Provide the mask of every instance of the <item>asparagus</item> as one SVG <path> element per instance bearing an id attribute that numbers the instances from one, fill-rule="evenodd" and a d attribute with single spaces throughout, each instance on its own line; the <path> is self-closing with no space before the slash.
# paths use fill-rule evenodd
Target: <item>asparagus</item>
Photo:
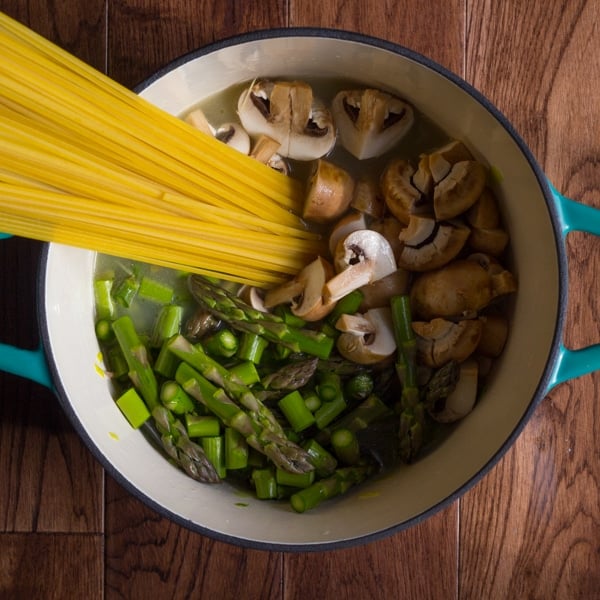
<path id="1" fill-rule="evenodd" d="M 364 466 L 346 467 L 337 469 L 331 476 L 317 481 L 308 487 L 300 490 L 292 495 L 290 499 L 292 508 L 297 512 L 301 513 L 317 506 L 322 502 L 344 493 L 351 487 L 364 481 L 373 471 L 373 467 L 369 465 Z"/>
<path id="2" fill-rule="evenodd" d="M 422 448 L 426 415 L 424 406 L 421 401 L 417 381 L 416 341 L 412 326 L 412 321 L 409 298 L 405 295 L 392 297 L 391 302 L 392 317 L 394 326 L 394 332 L 398 349 L 397 351 L 396 370 L 402 386 L 401 398 L 399 403 L 400 417 L 399 431 L 400 445 L 400 458 L 406 462 L 412 462 Z"/>
<path id="3" fill-rule="evenodd" d="M 313 376 L 315 374 L 318 362 L 318 358 L 310 358 L 304 360 L 294 361 L 287 364 L 276 371 L 264 377 L 262 380 L 264 387 L 276 390 L 287 390 L 292 391 L 304 387 Z"/>
<path id="4" fill-rule="evenodd" d="M 203 448 L 189 439 L 184 425 L 165 407 L 158 405 L 151 411 L 161 440 L 162 446 L 167 453 L 189 476 L 198 481 L 206 483 L 218 483 L 220 479 L 214 467 L 206 455 Z"/>
<path id="5" fill-rule="evenodd" d="M 307 452 L 299 446 L 287 438 L 281 426 L 275 419 L 270 411 L 258 401 L 252 402 L 253 394 L 244 394 L 245 410 L 230 397 L 223 388 L 217 386 L 187 363 L 183 361 L 178 368 L 176 378 L 186 392 L 202 403 L 222 420 L 225 425 L 234 428 L 242 434 L 249 445 L 268 457 L 276 466 L 294 473 L 308 472 L 314 469 Z"/>
<path id="6" fill-rule="evenodd" d="M 424 403 L 429 410 L 434 410 L 438 401 L 447 398 L 455 388 L 459 377 L 460 371 L 459 364 L 455 361 L 450 361 L 434 372 L 431 378 L 424 387 L 422 394 Z"/>
<path id="7" fill-rule="evenodd" d="M 206 278 L 198 275 L 191 275 L 189 279 L 189 287 L 194 298 L 202 307 L 219 319 L 227 322 L 232 328 L 258 335 L 271 342 L 277 343 L 290 348 L 293 352 L 302 352 L 322 358 L 328 358 L 334 346 L 334 339 L 322 333 L 289 325 L 279 316 L 254 309 L 240 298 L 210 281 Z"/>

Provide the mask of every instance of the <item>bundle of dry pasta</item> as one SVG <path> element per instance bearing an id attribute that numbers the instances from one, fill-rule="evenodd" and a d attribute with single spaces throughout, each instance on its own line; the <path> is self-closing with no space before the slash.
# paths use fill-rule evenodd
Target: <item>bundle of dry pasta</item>
<path id="1" fill-rule="evenodd" d="M 0 230 L 33 239 L 68 244 L 118 256 L 259 285 L 276 283 L 296 272 L 322 249 L 319 236 L 307 230 L 297 214 L 301 201 L 300 183 L 242 154 L 163 111 L 0 12 L 0 154 Z"/>

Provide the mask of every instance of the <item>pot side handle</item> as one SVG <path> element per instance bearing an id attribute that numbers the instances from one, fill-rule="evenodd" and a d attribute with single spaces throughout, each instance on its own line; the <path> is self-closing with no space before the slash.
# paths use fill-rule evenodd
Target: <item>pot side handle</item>
<path id="1" fill-rule="evenodd" d="M 592 372 L 600 369 L 600 344 L 595 344 L 581 349 L 573 350 L 567 349 L 561 342 L 556 363 L 549 384 L 549 390 L 563 382 Z M 600 210 L 569 199 L 556 190 L 552 184 L 548 182 L 554 197 L 555 203 L 562 229 L 563 240 L 570 231 L 580 231 L 600 236 Z"/>
<path id="2" fill-rule="evenodd" d="M 26 378 L 43 385 L 53 390 L 54 388 L 52 380 L 44 352 L 41 346 L 36 349 L 30 350 L 19 348 L 11 345 L 0 343 L 0 371 L 6 372 Z M 10 237 L 9 234 L 0 233 L 0 240 Z"/>

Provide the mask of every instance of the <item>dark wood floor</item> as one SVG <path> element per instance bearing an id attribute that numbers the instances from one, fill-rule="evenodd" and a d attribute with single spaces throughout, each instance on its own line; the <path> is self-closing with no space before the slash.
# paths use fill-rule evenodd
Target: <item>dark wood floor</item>
<path id="1" fill-rule="evenodd" d="M 426 522 L 376 543 L 353 549 L 311 554 L 292 554 L 240 549 L 190 532 L 162 518 L 125 492 L 101 469 L 78 438 L 49 390 L 9 375 L 0 375 L 0 598 L 114 599 L 156 598 L 275 599 L 315 598 L 506 599 L 600 599 L 600 407 L 597 374 L 560 385 L 544 400 L 512 449 L 491 473 L 460 500 Z M 258 28 L 301 25 L 339 27 L 379 36 L 419 50 L 465 78 L 490 98 L 516 126 L 555 185 L 571 198 L 600 207 L 600 3 L 596 0 L 395 0 L 193 1 L 185 0 L 0 0 L 1 9 L 130 87 L 178 55 L 219 38 Z M 36 345 L 34 297 L 39 244 L 15 239 L 0 243 L 0 339 L 24 346 Z M 600 341 L 597 280 L 600 264 L 600 243 L 588 234 L 569 236 L 570 294 L 565 342 L 573 348 Z"/>

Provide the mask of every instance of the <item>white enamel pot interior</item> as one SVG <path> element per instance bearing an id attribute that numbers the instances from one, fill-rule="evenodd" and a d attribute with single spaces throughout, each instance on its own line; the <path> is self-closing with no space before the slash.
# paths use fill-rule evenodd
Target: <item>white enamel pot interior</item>
<path id="1" fill-rule="evenodd" d="M 131 429 L 112 400 L 107 380 L 98 373 L 99 347 L 95 339 L 92 282 L 96 254 L 55 244 L 47 246 L 40 281 L 40 319 L 45 349 L 61 403 L 83 438 L 107 470 L 127 489 L 162 514 L 195 531 L 248 547 L 287 550 L 324 550 L 370 541 L 416 523 L 454 500 L 489 470 L 513 441 L 537 403 L 548 389 L 564 312 L 562 308 L 564 259 L 547 182 L 524 144 L 501 115 L 465 83 L 424 58 L 392 44 L 355 34 L 320 30 L 285 30 L 261 32 L 216 44 L 175 62 L 138 89 L 142 96 L 171 113 L 180 114 L 204 98 L 240 82 L 259 77 L 358 77 L 362 84 L 392 90 L 415 105 L 451 135 L 464 141 L 481 160 L 497 169 L 502 176 L 495 189 L 502 204 L 505 222 L 512 239 L 512 269 L 519 280 L 519 290 L 513 301 L 509 341 L 480 402 L 440 447 L 413 465 L 385 474 L 306 514 L 295 514 L 288 505 L 256 500 L 239 494 L 227 484 L 209 486 L 197 483 L 169 464 L 139 432 Z"/>

